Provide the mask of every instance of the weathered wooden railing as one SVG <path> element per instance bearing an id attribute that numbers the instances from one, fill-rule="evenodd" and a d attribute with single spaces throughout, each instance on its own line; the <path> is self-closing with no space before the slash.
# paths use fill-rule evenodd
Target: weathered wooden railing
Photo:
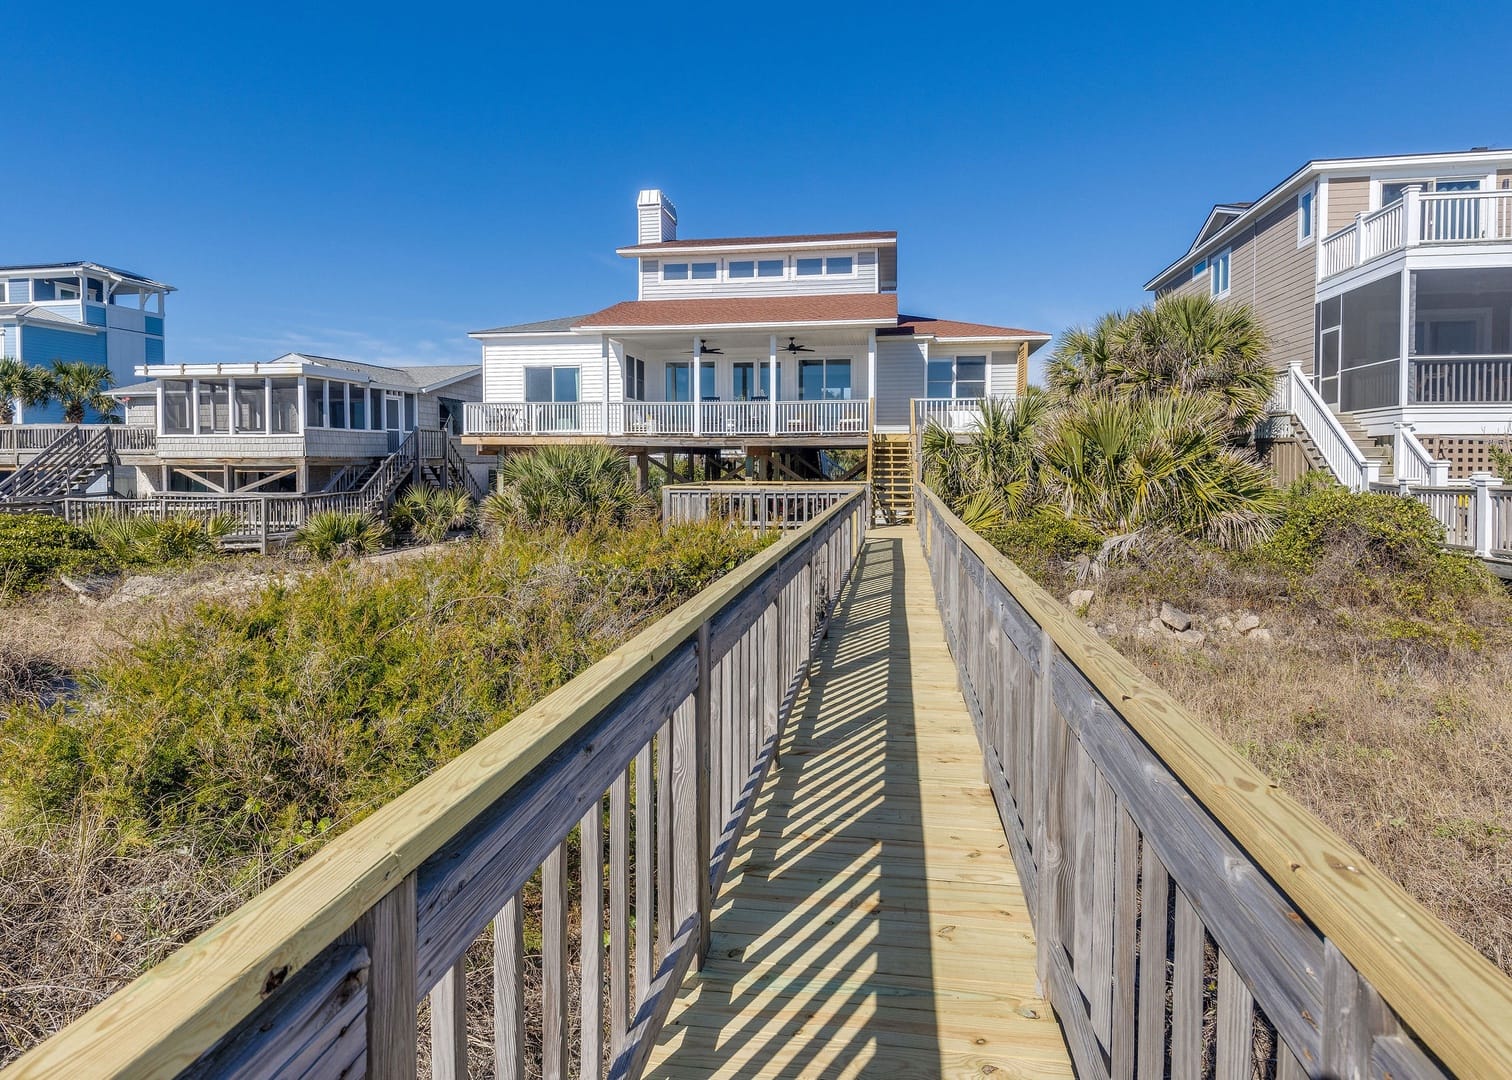
<path id="1" fill-rule="evenodd" d="M 1417 1077 L 1506 1075 L 1512 1056 L 1512 982 L 1178 705 L 922 488 L 918 491 L 919 527 L 962 691 L 976 723 L 986 771 L 1033 914 L 1040 982 L 1060 1018 L 1080 1077 Z"/>
<path id="2" fill-rule="evenodd" d="M 492 925 L 495 1076 L 523 1078 L 527 1042 L 540 1042 L 544 1077 L 595 1076 L 630 1077 L 640 1074 L 686 970 L 707 950 L 712 902 L 774 756 L 782 726 L 805 677 L 815 641 L 859 551 L 870 516 L 868 493 L 861 488 L 801 531 L 789 534 L 331 843 L 269 889 L 15 1064 L 5 1077 L 361 1075 L 414 1080 L 419 1000 L 429 994 L 433 1077 L 466 1077 L 465 954 Z M 526 1031 L 523 931 L 526 884 L 539 876 L 543 1024 Z M 569 839 L 580 837 L 582 898 L 568 895 Z M 569 1041 L 569 996 L 576 989 L 581 1003 L 575 1043 Z M 572 973 L 573 941 L 581 976 Z"/>
<path id="3" fill-rule="evenodd" d="M 715 519 L 730 521 L 756 530 L 800 528 L 852 494 L 862 485 L 851 483 L 715 482 L 700 484 L 666 485 L 662 487 L 662 515 L 664 524 L 677 524 Z"/>

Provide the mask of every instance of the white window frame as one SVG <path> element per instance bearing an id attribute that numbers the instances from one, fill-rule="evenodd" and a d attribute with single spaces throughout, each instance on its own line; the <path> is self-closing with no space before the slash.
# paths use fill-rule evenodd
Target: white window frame
<path id="1" fill-rule="evenodd" d="M 723 274 L 723 261 L 718 259 L 701 259 L 699 260 L 690 260 L 688 264 L 689 275 L 686 280 L 690 282 L 698 282 L 721 281 Z M 694 268 L 699 266 L 712 267 L 713 271 L 709 277 L 697 277 Z"/>
<path id="2" fill-rule="evenodd" d="M 1317 190 L 1315 186 L 1311 186 L 1298 194 L 1296 203 L 1297 207 L 1297 247 L 1302 248 L 1312 243 L 1317 233 Z"/>
<path id="3" fill-rule="evenodd" d="M 662 261 L 660 267 L 660 279 L 663 283 L 672 282 L 686 282 L 691 280 L 691 260 L 680 262 L 670 262 Z M 674 266 L 681 267 L 685 273 L 679 277 L 668 277 L 667 272 L 669 268 Z"/>
<path id="4" fill-rule="evenodd" d="M 1230 294 L 1231 283 L 1232 247 L 1227 247 L 1209 259 L 1210 295 L 1215 299 L 1224 299 Z M 1223 270 L 1220 288 L 1219 267 L 1221 263 Z"/>
<path id="5" fill-rule="evenodd" d="M 756 279 L 781 280 L 788 276 L 789 263 L 785 257 L 769 258 L 763 259 L 759 257 L 756 260 Z M 774 275 L 762 275 L 761 268 L 763 262 L 768 263 L 777 263 L 780 271 Z"/>
<path id="6" fill-rule="evenodd" d="M 930 380 L 928 370 L 929 364 L 949 362 L 951 369 L 951 391 L 948 398 L 929 398 L 929 400 L 967 400 L 968 396 L 960 394 L 960 382 L 959 361 L 963 359 L 970 360 L 981 360 L 983 365 L 982 392 L 980 399 L 974 395 L 969 397 L 970 401 L 984 399 L 990 395 L 992 361 L 990 351 L 936 355 L 932 351 L 926 360 L 925 383 L 925 393 L 928 398 Z"/>
<path id="7" fill-rule="evenodd" d="M 1209 271 L 1209 261 L 1206 257 L 1195 262 L 1192 268 L 1191 277 L 1195 279 Z"/>
<path id="8" fill-rule="evenodd" d="M 757 279 L 757 268 L 758 260 L 752 258 L 728 259 L 725 264 L 725 276 L 728 281 L 749 281 Z M 734 266 L 747 264 L 751 267 L 749 275 L 736 276 L 733 272 Z"/>

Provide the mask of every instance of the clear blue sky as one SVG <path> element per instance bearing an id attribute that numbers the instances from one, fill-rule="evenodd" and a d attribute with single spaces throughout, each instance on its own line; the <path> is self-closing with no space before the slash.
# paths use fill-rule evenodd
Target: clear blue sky
<path id="1" fill-rule="evenodd" d="M 900 231 L 900 299 L 905 311 L 1055 330 L 1143 300 L 1142 282 L 1182 251 L 1213 201 L 1254 198 L 1311 157 L 1512 145 L 1512 94 L 1491 44 L 1512 40 L 1512 7 L 1384 3 L 1332 6 L 1003 4 L 834 7 L 812 1 L 798 5 L 532 4 L 367 6 L 322 12 L 312 5 L 22 5 L 7 13 L 4 262 L 84 258 L 123 266 L 178 286 L 169 303 L 169 360 L 258 360 L 295 348 L 364 360 L 475 360 L 469 329 L 588 311 L 634 295 L 633 268 L 612 249 L 633 239 L 635 191 L 660 186 L 678 203 L 683 236 L 894 228 Z"/>

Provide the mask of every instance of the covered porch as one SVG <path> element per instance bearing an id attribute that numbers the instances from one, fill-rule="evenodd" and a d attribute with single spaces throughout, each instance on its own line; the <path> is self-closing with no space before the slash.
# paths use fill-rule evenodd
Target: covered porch
<path id="1" fill-rule="evenodd" d="M 1354 414 L 1370 435 L 1388 435 L 1394 423 L 1413 423 L 1423 431 L 1460 435 L 1505 434 L 1512 422 L 1512 265 L 1408 258 L 1388 272 L 1323 293 L 1317 305 L 1315 383 L 1324 402 L 1340 411 Z"/>
<path id="2" fill-rule="evenodd" d="M 876 377 L 876 337 L 874 328 L 820 329 L 784 326 L 734 329 L 701 328 L 698 332 L 654 332 L 605 335 L 601 381 L 577 363 L 524 363 L 522 400 L 469 404 L 464 411 L 465 434 L 492 442 L 533 441 L 543 438 L 598 438 L 628 445 L 736 447 L 758 442 L 824 446 L 863 445 L 871 429 L 871 399 Z"/>

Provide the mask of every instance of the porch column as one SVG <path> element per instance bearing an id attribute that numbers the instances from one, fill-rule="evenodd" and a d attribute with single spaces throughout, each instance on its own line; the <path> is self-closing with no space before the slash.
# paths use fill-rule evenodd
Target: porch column
<path id="1" fill-rule="evenodd" d="M 1409 184 L 1404 190 L 1402 198 L 1403 202 L 1403 247 L 1417 246 L 1422 237 L 1422 204 L 1420 200 L 1423 189 L 1421 184 Z"/>
<path id="2" fill-rule="evenodd" d="M 1400 291 L 1399 357 L 1399 381 L 1398 408 L 1404 408 L 1408 403 L 1409 386 L 1410 354 L 1413 337 L 1413 298 L 1411 294 L 1412 277 L 1411 271 L 1403 267 Z"/>
<path id="3" fill-rule="evenodd" d="M 695 335 L 693 342 L 693 356 L 691 372 L 690 398 L 693 404 L 693 433 L 695 437 L 702 435 L 701 392 L 701 339 Z"/>
<path id="4" fill-rule="evenodd" d="M 868 431 L 874 430 L 875 426 L 877 369 L 877 335 L 876 328 L 871 328 L 868 334 L 867 375 L 868 389 L 867 396 L 868 408 L 867 425 Z"/>
<path id="5" fill-rule="evenodd" d="M 769 420 L 769 436 L 775 437 L 777 421 L 777 391 L 779 383 L 778 368 L 777 335 L 772 333 L 769 337 L 769 384 L 768 388 Z"/>

